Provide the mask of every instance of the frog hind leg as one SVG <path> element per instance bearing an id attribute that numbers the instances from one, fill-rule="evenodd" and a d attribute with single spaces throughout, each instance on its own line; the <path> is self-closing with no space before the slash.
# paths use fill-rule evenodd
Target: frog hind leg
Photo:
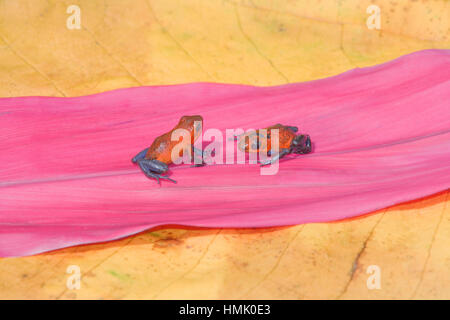
<path id="1" fill-rule="evenodd" d="M 167 172 L 168 168 L 168 165 L 160 161 L 156 160 L 153 160 L 143 159 L 138 161 L 138 164 L 141 169 L 147 177 L 151 178 L 155 178 L 157 181 L 159 185 L 160 183 L 160 179 L 163 179 L 171 181 L 175 183 L 177 183 L 176 181 L 162 174 L 163 173 Z"/>
<path id="2" fill-rule="evenodd" d="M 150 148 L 147 148 L 145 149 L 140 152 L 134 157 L 132 158 L 132 162 L 135 163 L 139 161 L 144 159 L 149 149 Z"/>

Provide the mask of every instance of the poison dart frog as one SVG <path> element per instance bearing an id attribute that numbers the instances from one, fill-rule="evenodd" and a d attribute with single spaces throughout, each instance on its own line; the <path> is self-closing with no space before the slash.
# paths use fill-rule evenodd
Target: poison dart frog
<path id="1" fill-rule="evenodd" d="M 175 127 L 170 131 L 156 138 L 149 148 L 144 149 L 131 159 L 133 163 L 137 163 L 146 176 L 150 178 L 155 178 L 159 184 L 161 179 L 165 179 L 176 183 L 176 181 L 162 174 L 167 172 L 171 163 L 176 159 L 172 159 L 172 151 L 177 144 L 181 151 L 179 154 L 175 154 L 176 157 L 183 157 L 183 151 L 188 145 L 193 146 L 194 143 L 201 134 L 203 118 L 199 115 L 194 115 L 192 116 L 183 116 Z M 191 139 L 186 139 L 181 141 L 182 137 L 178 140 L 172 141 L 172 133 L 177 129 L 184 129 L 188 131 Z"/>
<path id="2" fill-rule="evenodd" d="M 259 163 L 264 166 L 274 162 L 291 153 L 298 154 L 305 154 L 310 153 L 312 148 L 310 136 L 306 134 L 297 134 L 299 128 L 292 126 L 285 126 L 281 124 L 277 124 L 266 128 L 266 137 L 259 130 L 253 131 L 237 136 L 238 143 L 238 147 L 242 152 L 253 153 L 265 152 L 270 155 L 271 153 L 271 129 L 278 129 L 279 135 L 279 152 L 270 159 Z"/>

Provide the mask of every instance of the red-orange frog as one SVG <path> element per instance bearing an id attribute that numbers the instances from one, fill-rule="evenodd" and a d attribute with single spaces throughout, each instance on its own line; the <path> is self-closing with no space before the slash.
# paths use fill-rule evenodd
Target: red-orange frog
<path id="1" fill-rule="evenodd" d="M 269 155 L 271 155 L 271 129 L 278 129 L 279 137 L 279 152 L 270 159 L 259 163 L 264 166 L 274 162 L 291 153 L 300 154 L 305 154 L 310 153 L 312 148 L 310 136 L 306 134 L 297 134 L 299 128 L 292 126 L 285 126 L 281 124 L 277 124 L 266 128 L 266 137 L 258 130 L 248 132 L 237 137 L 238 143 L 238 147 L 242 152 L 253 153 L 265 152 Z"/>
<path id="2" fill-rule="evenodd" d="M 137 163 L 146 176 L 150 178 L 155 178 L 160 184 L 160 179 L 165 179 L 176 183 L 176 181 L 162 174 L 168 172 L 168 165 L 172 164 L 174 159 L 172 159 L 172 151 L 177 144 L 182 151 L 190 143 L 192 147 L 194 143 L 201 134 L 203 118 L 199 115 L 195 115 L 191 116 L 183 116 L 175 127 L 170 131 L 156 138 L 149 148 L 143 150 L 136 155 L 132 160 L 133 163 Z M 188 131 L 192 141 L 183 140 L 181 136 L 179 140 L 172 141 L 172 133 L 177 129 L 184 129 Z M 181 151 L 180 153 L 175 155 L 177 157 L 183 157 L 183 152 Z"/>

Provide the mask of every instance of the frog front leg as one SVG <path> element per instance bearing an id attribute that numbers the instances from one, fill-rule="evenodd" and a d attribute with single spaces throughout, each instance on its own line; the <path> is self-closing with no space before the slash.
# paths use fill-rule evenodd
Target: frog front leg
<path id="1" fill-rule="evenodd" d="M 280 152 L 271 157 L 272 158 L 262 162 L 260 161 L 261 166 L 265 166 L 273 163 L 282 158 L 286 155 L 291 153 L 291 150 L 289 149 L 281 149 Z"/>
<path id="2" fill-rule="evenodd" d="M 205 157 L 205 153 L 203 150 L 195 148 L 196 147 L 192 146 L 192 154 L 194 162 L 194 164 L 190 167 L 201 167 L 206 165 L 205 160 L 204 162 Z M 198 160 L 197 156 L 200 156 L 202 161 L 203 162 L 199 164 L 195 162 L 196 157 Z"/>

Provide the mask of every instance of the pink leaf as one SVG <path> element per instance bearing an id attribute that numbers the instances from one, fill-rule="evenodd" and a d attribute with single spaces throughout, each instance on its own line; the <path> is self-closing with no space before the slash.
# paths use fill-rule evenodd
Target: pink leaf
<path id="1" fill-rule="evenodd" d="M 429 195 L 450 187 L 450 50 L 428 50 L 411 54 L 378 66 L 353 70 L 338 76 L 316 81 L 273 87 L 262 87 L 201 83 L 171 86 L 130 88 L 90 96 L 70 98 L 35 97 L 5 98 L 0 101 L 0 256 L 23 256 L 74 245 L 116 239 L 159 225 L 172 224 L 211 227 L 264 227 L 336 220 L 355 216 L 398 203 Z M 137 152 L 150 145 L 155 137 L 171 129 L 182 115 L 201 114 L 204 119 L 204 129 L 249 128 L 263 128 L 277 123 L 298 126 L 301 132 L 309 133 L 314 143 L 314 152 L 308 155 L 290 156 L 281 161 L 278 175 L 261 176 L 258 165 L 215 165 L 192 169 L 187 165 L 171 167 L 172 176 L 179 184 L 163 181 L 161 186 L 145 177 L 130 160 Z"/>

